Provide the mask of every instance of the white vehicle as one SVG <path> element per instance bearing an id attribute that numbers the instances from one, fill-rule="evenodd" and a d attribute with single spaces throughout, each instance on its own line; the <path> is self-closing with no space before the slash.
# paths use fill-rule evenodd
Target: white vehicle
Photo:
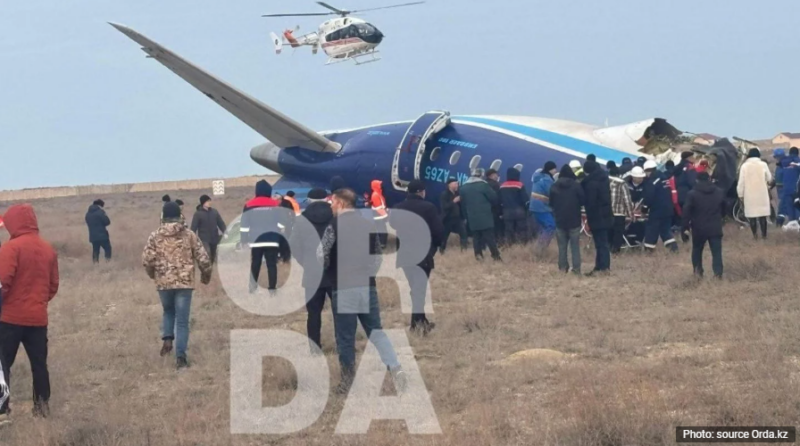
<path id="1" fill-rule="evenodd" d="M 323 22 L 319 27 L 318 31 L 299 36 L 292 34 L 300 28 L 293 30 L 285 30 L 280 38 L 276 33 L 271 33 L 276 54 L 280 54 L 284 46 L 295 48 L 303 46 L 311 46 L 312 54 L 316 54 L 321 46 L 328 58 L 327 65 L 348 60 L 352 60 L 358 65 L 380 60 L 377 49 L 385 36 L 373 25 L 361 19 L 348 16 L 353 13 L 408 6 L 425 3 L 421 1 L 366 9 L 355 11 L 341 10 L 321 1 L 318 4 L 333 12 L 307 13 L 269 14 L 262 17 L 294 17 L 339 15 L 340 17 Z"/>

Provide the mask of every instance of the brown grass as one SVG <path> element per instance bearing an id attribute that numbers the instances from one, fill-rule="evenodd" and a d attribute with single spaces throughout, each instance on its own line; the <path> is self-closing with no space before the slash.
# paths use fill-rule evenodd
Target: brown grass
<path id="1" fill-rule="evenodd" d="M 620 446 L 674 443 L 675 425 L 794 425 L 800 418 L 800 358 L 797 236 L 774 232 L 766 242 L 754 242 L 747 231 L 728 225 L 725 240 L 726 280 L 692 280 L 688 245 L 677 256 L 662 252 L 649 256 L 628 253 L 614 259 L 611 278 L 580 279 L 558 273 L 555 263 L 555 243 L 543 257 L 534 258 L 529 248 L 505 251 L 506 264 L 476 263 L 470 255 L 452 251 L 438 260 L 432 281 L 437 329 L 428 337 L 409 336 L 444 433 L 439 436 L 409 436 L 401 422 L 376 422 L 366 436 L 340 436 L 333 434 L 344 400 L 332 395 L 321 419 L 308 430 L 292 436 L 232 436 L 229 432 L 228 332 L 235 328 L 290 328 L 304 333 L 304 311 L 277 319 L 247 314 L 226 297 L 218 281 L 198 290 L 193 304 L 190 352 L 193 368 L 178 374 L 172 360 L 158 357 L 160 306 L 154 287 L 138 264 L 145 236 L 158 225 L 160 193 L 106 197 L 116 258 L 111 264 L 92 267 L 83 216 L 89 201 L 70 198 L 35 203 L 44 236 L 60 251 L 63 287 L 51 306 L 50 365 L 53 390 L 51 418 L 41 421 L 30 417 L 30 371 L 23 352 L 13 370 L 14 423 L 0 432 L 1 444 L 28 446 L 173 445 L 445 445 L 462 446 L 547 444 Z M 265 359 L 264 404 L 284 405 L 293 394 L 297 378 L 288 362 Z M 396 285 L 380 281 L 385 327 L 403 328 L 409 318 L 401 313 Z M 561 361 L 529 359 L 508 365 L 500 361 L 515 352 L 533 348 L 552 349 L 566 354 Z M 249 190 L 233 190 L 216 204 L 228 221 L 236 216 Z M 329 310 L 324 319 L 323 344 L 333 374 L 337 369 Z M 584 261 L 590 267 L 593 252 L 586 250 Z M 189 204 L 197 197 L 183 196 Z"/>

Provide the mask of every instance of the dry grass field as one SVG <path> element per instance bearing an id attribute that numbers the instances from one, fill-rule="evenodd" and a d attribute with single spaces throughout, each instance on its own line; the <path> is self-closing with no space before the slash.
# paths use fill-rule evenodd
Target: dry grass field
<path id="1" fill-rule="evenodd" d="M 0 444 L 19 446 L 182 445 L 362 445 L 367 446 L 414 445 L 480 446 L 491 445 L 653 445 L 674 443 L 675 425 L 796 425 L 800 419 L 800 262 L 798 236 L 773 231 L 766 242 L 754 242 L 748 232 L 728 224 L 724 241 L 725 280 L 692 280 L 688 245 L 676 256 L 662 251 L 651 256 L 628 253 L 614 258 L 610 278 L 574 278 L 557 272 L 555 242 L 542 258 L 533 259 L 530 249 L 517 248 L 504 252 L 505 264 L 477 264 L 471 255 L 453 251 L 438 259 L 432 282 L 437 329 L 428 337 L 409 336 L 444 434 L 411 437 L 402 422 L 375 422 L 366 436 L 346 436 L 333 434 L 345 399 L 333 394 L 323 415 L 310 429 L 292 436 L 231 435 L 229 424 L 229 332 L 238 328 L 286 328 L 305 333 L 303 310 L 281 318 L 251 315 L 238 307 L 225 294 L 216 277 L 208 287 L 199 287 L 193 300 L 189 356 L 193 367 L 178 373 L 173 358 L 159 358 L 161 307 L 155 288 L 139 264 L 145 238 L 158 224 L 161 193 L 105 196 L 115 254 L 114 262 L 93 267 L 83 219 L 91 198 L 69 198 L 34 202 L 43 234 L 60 252 L 62 287 L 50 307 L 50 368 L 53 390 L 50 419 L 40 420 L 30 417 L 30 372 L 22 351 L 13 374 L 13 424 L 0 431 Z M 264 360 L 264 405 L 281 405 L 292 399 L 294 374 L 286 361 Z M 406 323 L 395 284 L 381 280 L 380 291 L 385 328 L 403 328 Z M 233 190 L 216 204 L 227 221 L 235 217 L 251 190 Z M 324 350 L 332 370 L 338 370 L 329 308 L 323 322 Z M 187 202 L 186 217 L 191 218 L 196 196 L 173 193 Z M 515 361 L 505 358 L 526 349 L 547 349 Z M 586 267 L 591 267 L 593 251 L 584 251 Z M 357 349 L 365 349 L 362 335 Z"/>

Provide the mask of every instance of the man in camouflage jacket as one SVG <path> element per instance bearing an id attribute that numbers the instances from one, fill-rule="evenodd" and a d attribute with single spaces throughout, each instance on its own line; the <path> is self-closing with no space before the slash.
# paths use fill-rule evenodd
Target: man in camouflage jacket
<path id="1" fill-rule="evenodd" d="M 195 263 L 199 266 L 201 273 L 201 282 L 206 285 L 210 282 L 212 267 L 210 260 L 199 238 L 180 221 L 181 215 L 179 206 L 173 202 L 164 203 L 162 225 L 150 235 L 142 257 L 146 272 L 155 281 L 163 308 L 161 356 L 165 356 L 172 351 L 173 340 L 176 341 L 177 368 L 189 367 L 186 355 L 189 333 L 189 318 L 192 294 L 195 282 Z"/>

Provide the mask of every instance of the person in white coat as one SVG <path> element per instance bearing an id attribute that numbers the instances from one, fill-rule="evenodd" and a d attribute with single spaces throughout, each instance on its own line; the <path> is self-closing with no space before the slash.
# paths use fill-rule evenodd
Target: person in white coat
<path id="1" fill-rule="evenodd" d="M 758 225 L 760 226 L 762 238 L 767 238 L 767 219 L 770 215 L 771 211 L 769 191 L 769 183 L 773 180 L 768 165 L 760 159 L 761 153 L 756 147 L 749 151 L 747 160 L 742 165 L 740 169 L 737 190 L 738 196 L 743 203 L 745 216 L 749 221 L 754 238 L 757 238 Z"/>

